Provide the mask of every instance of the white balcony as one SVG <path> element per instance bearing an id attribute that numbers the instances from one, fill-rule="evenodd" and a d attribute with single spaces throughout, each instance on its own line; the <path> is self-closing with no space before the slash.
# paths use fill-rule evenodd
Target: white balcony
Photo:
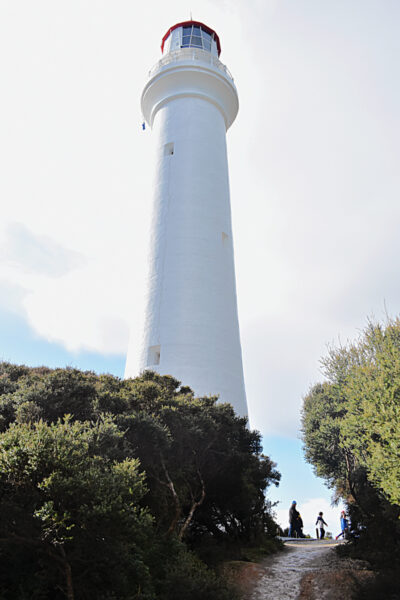
<path id="1" fill-rule="evenodd" d="M 192 61 L 198 61 L 214 67 L 223 73 L 233 82 L 234 80 L 228 68 L 215 56 L 208 52 L 201 49 L 191 48 L 183 48 L 168 53 L 157 62 L 149 72 L 149 77 L 152 77 L 157 72 L 163 68 L 174 63 Z"/>

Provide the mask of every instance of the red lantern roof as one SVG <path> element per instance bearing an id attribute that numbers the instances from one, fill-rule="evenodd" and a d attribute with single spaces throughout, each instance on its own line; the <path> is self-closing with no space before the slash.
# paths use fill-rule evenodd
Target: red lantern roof
<path id="1" fill-rule="evenodd" d="M 173 30 L 174 30 L 180 27 L 192 26 L 192 25 L 201 27 L 201 28 L 212 36 L 216 42 L 217 45 L 218 55 L 219 56 L 221 52 L 221 47 L 219 38 L 216 32 L 206 25 L 200 22 L 191 20 L 179 23 L 178 23 L 171 27 L 169 29 L 162 39 L 161 47 L 162 53 L 164 50 L 164 46 L 165 42 Z"/>

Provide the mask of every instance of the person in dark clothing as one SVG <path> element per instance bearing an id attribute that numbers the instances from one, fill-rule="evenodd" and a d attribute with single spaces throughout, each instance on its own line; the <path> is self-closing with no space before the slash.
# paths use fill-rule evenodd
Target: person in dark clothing
<path id="1" fill-rule="evenodd" d="M 301 517 L 300 512 L 298 518 L 297 522 L 298 526 L 298 531 L 299 537 L 304 538 L 305 536 L 303 533 L 303 521 Z"/>
<path id="2" fill-rule="evenodd" d="M 299 513 L 296 508 L 296 501 L 293 501 L 291 506 L 289 510 L 289 534 L 288 532 L 289 537 L 293 537 L 296 530 L 296 524 L 299 514 Z"/>
<path id="3" fill-rule="evenodd" d="M 294 537 L 295 532 L 298 537 L 305 537 L 301 530 L 302 522 L 300 515 L 296 508 L 296 501 L 293 501 L 291 506 L 289 510 L 289 534 L 288 532 L 289 537 Z M 300 525 L 301 522 L 301 527 Z"/>
<path id="4" fill-rule="evenodd" d="M 325 531 L 324 526 L 328 526 L 328 524 L 324 521 L 323 516 L 323 512 L 319 512 L 316 523 L 316 529 L 317 539 L 323 539 L 325 535 Z"/>

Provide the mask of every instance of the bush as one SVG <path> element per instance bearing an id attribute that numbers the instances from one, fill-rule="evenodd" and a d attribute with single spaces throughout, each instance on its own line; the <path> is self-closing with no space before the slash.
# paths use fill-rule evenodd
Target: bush
<path id="1" fill-rule="evenodd" d="M 159 600 L 234 600 L 239 598 L 238 594 L 230 585 L 208 568 L 192 553 L 182 549 L 177 556 L 178 560 L 174 560 L 167 568 L 165 579 L 162 580 L 158 589 L 158 596 Z"/>

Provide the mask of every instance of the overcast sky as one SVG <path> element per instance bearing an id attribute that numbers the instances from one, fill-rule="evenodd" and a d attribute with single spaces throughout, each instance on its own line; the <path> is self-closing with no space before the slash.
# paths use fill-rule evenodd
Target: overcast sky
<path id="1" fill-rule="evenodd" d="M 369 316 L 397 315 L 400 307 L 400 244 L 399 107 L 400 3 L 395 0 L 308 0 L 193 1 L 147 2 L 88 0 L 0 0 L 0 208 L 0 357 L 30 364 L 69 364 L 121 374 L 130 331 L 140 341 L 151 203 L 151 130 L 141 128 L 140 96 L 149 70 L 160 57 L 160 40 L 171 24 L 191 18 L 205 22 L 221 36 L 222 60 L 233 74 L 240 98 L 239 116 L 227 134 L 239 312 L 246 385 L 251 424 L 265 435 L 292 443 L 298 435 L 300 402 L 311 384 L 322 378 L 318 366 L 327 344 L 354 338 Z"/>

